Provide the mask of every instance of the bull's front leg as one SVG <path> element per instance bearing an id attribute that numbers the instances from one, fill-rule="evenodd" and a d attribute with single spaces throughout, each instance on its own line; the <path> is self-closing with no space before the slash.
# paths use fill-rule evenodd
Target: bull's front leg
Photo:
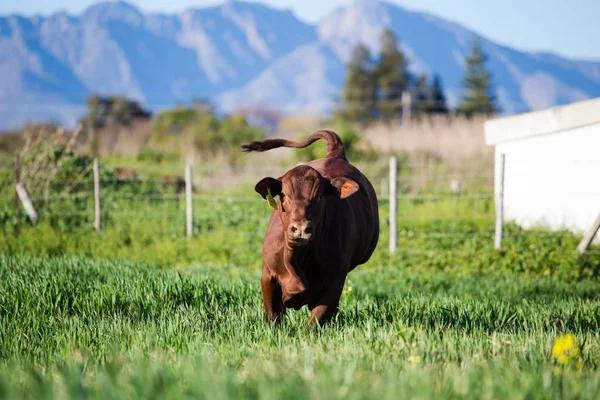
<path id="1" fill-rule="evenodd" d="M 270 272 L 267 267 L 263 267 L 261 282 L 265 315 L 266 322 L 273 322 L 277 324 L 281 323 L 285 309 L 283 305 L 282 296 L 282 289 L 278 281 Z"/>
<path id="2" fill-rule="evenodd" d="M 335 280 L 333 284 L 321 298 L 313 305 L 311 305 L 311 316 L 309 320 L 310 325 L 316 323 L 321 326 L 327 324 L 337 313 L 339 309 L 339 303 L 342 293 L 345 280 L 345 275 Z"/>

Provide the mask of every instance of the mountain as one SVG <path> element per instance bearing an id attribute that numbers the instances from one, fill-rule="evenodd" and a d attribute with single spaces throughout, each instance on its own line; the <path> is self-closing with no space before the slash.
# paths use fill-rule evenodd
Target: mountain
<path id="1" fill-rule="evenodd" d="M 344 77 L 336 71 L 342 71 L 353 47 L 359 43 L 365 44 L 375 56 L 379 51 L 379 37 L 383 29 L 390 27 L 400 40 L 400 46 L 410 60 L 410 70 L 415 73 L 440 74 L 450 105 L 455 106 L 459 99 L 464 65 L 474 38 L 478 38 L 489 57 L 488 65 L 492 71 L 499 103 L 504 113 L 516 113 L 569 103 L 600 95 L 600 63 L 575 61 L 548 54 L 535 54 L 522 52 L 497 44 L 458 25 L 425 13 L 413 12 L 385 2 L 374 0 L 357 0 L 348 7 L 338 9 L 318 24 L 317 29 L 318 40 L 312 44 L 306 45 L 285 56 L 243 87 L 222 94 L 217 98 L 224 109 L 231 110 L 244 103 L 247 99 L 267 105 L 282 105 L 290 111 L 296 110 L 298 104 L 306 109 L 316 111 L 329 111 L 335 106 L 338 90 Z M 258 92 L 257 88 L 278 88 L 274 91 L 266 90 Z M 301 65 L 297 60 L 306 60 Z"/>
<path id="2" fill-rule="evenodd" d="M 217 93 L 245 85 L 260 72 L 297 47 L 317 39 L 314 27 L 300 21 L 289 11 L 280 11 L 258 4 L 238 2 L 231 2 L 221 6 L 187 11 L 177 15 L 143 14 L 132 5 L 122 2 L 107 2 L 93 6 L 77 17 L 59 13 L 46 18 L 37 16 L 29 18 L 18 16 L 0 17 L 0 72 L 5 79 L 0 79 L 0 128 L 16 126 L 27 120 L 57 120 L 71 125 L 80 115 L 88 93 L 95 92 L 101 94 L 122 94 L 138 100 L 151 109 L 155 110 L 181 102 L 189 102 L 195 98 L 212 99 Z"/>
<path id="3" fill-rule="evenodd" d="M 441 75 L 450 103 L 455 104 L 460 95 L 460 85 L 465 57 L 476 34 L 458 25 L 425 13 L 414 12 L 377 0 L 357 0 L 347 7 L 337 9 L 315 26 L 300 21 L 291 12 L 274 9 L 261 4 L 232 1 L 220 6 L 188 10 L 177 15 L 145 14 L 130 4 L 122 2 L 99 3 L 76 16 L 60 13 L 49 16 L 26 17 L 14 15 L 0 18 L 0 129 L 16 127 L 28 120 L 52 120 L 72 125 L 84 111 L 85 98 L 91 93 L 121 94 L 138 100 L 154 111 L 196 98 L 212 100 L 225 112 L 244 106 L 262 105 L 290 112 L 307 111 L 324 114 L 333 108 L 344 79 L 345 64 L 354 45 L 363 42 L 374 54 L 378 52 L 380 32 L 387 27 L 393 28 L 410 60 L 413 72 L 437 73 Z M 500 104 L 504 112 L 513 113 L 567 103 L 600 95 L 600 62 L 570 60 L 550 54 L 537 54 L 521 52 L 479 37 L 488 55 Z"/>

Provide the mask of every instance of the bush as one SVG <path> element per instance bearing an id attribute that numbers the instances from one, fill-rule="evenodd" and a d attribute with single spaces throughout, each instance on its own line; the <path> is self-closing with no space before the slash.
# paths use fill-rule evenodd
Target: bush
<path id="1" fill-rule="evenodd" d="M 204 160 L 213 158 L 219 155 L 225 155 L 231 167 L 240 167 L 243 160 L 241 156 L 239 147 L 244 143 L 264 138 L 264 133 L 261 129 L 249 125 L 244 117 L 239 115 L 227 116 L 221 118 L 217 117 L 211 109 L 204 106 L 197 105 L 193 108 L 177 107 L 176 109 L 164 111 L 156 117 L 153 134 L 147 146 L 141 153 L 140 157 L 157 161 L 163 160 L 160 154 L 168 154 L 167 158 L 171 159 L 173 154 L 179 154 L 181 159 L 189 160 L 198 156 Z"/>

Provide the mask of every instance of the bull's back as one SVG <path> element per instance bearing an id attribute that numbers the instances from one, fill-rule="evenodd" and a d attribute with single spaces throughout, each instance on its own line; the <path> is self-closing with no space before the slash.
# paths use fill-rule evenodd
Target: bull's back
<path id="1" fill-rule="evenodd" d="M 351 269 L 368 261 L 375 249 L 378 241 L 380 228 L 379 224 L 378 205 L 375 191 L 369 180 L 359 170 L 343 159 L 337 158 L 326 158 L 309 162 L 308 165 L 314 168 L 326 178 L 331 179 L 342 177 L 354 180 L 359 186 L 359 190 L 351 196 L 343 200 L 339 200 L 339 209 L 335 211 L 336 218 L 345 220 L 335 222 L 341 225 L 350 224 L 349 229 L 338 233 L 342 235 L 349 235 L 352 243 L 347 243 L 348 247 L 353 254 L 351 258 Z"/>

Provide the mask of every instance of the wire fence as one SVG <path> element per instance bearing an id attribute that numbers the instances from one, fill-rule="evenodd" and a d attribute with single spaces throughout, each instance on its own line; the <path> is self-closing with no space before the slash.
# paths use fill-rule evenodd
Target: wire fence
<path id="1" fill-rule="evenodd" d="M 254 191 L 252 182 L 243 183 L 243 190 L 225 192 L 201 190 L 197 182 L 223 172 L 222 168 L 199 166 L 193 169 L 196 179 L 187 178 L 182 168 L 163 168 L 159 166 L 115 167 L 107 168 L 112 174 L 102 174 L 91 166 L 85 166 L 75 179 L 54 179 L 50 190 L 36 190 L 30 199 L 43 219 L 79 218 L 79 224 L 97 224 L 96 229 L 126 225 L 126 222 L 143 221 L 147 229 L 189 236 L 211 234 L 205 225 L 215 226 L 219 224 L 229 225 L 240 231 L 252 226 L 253 231 L 263 229 L 271 211 Z M 382 232 L 397 244 L 416 239 L 423 241 L 448 240 L 462 241 L 470 239 L 493 241 L 497 238 L 497 196 L 489 183 L 494 181 L 494 175 L 481 173 L 424 174 L 416 169 L 403 167 L 410 173 L 398 175 L 393 183 L 389 174 L 380 173 L 369 177 L 378 193 Z M 537 230 L 502 231 L 502 235 L 506 240 L 529 239 L 560 239 L 569 233 Z M 282 173 L 276 168 L 244 168 L 244 174 L 259 179 L 266 175 L 278 176 Z M 236 206 L 235 222 L 212 219 L 218 213 L 228 213 L 224 206 Z M 426 181 L 425 190 L 415 191 L 411 184 Z M 563 248 L 552 251 L 562 253 L 573 253 L 575 249 Z M 416 249 L 408 253 L 430 253 L 428 249 Z M 599 250 L 587 250 L 587 254 L 600 254 Z M 394 215 L 390 215 L 390 208 L 398 210 Z M 588 194 L 599 194 L 591 189 Z M 463 165 L 463 171 L 471 169 Z M 481 187 L 480 182 L 488 182 Z M 585 194 L 577 192 L 574 196 Z M 392 207 L 392 201 L 398 206 Z M 260 225 L 259 229 L 252 224 Z"/>

